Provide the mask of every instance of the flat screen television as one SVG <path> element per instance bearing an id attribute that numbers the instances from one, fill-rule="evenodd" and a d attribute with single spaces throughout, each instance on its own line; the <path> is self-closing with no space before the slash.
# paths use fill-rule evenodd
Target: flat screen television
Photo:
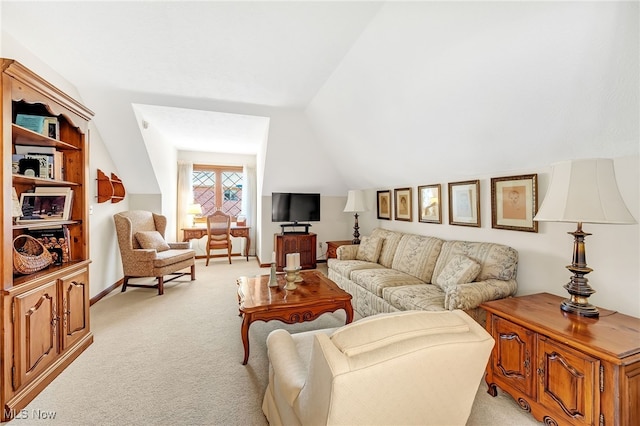
<path id="1" fill-rule="evenodd" d="M 290 222 L 294 223 L 301 222 L 305 222 L 320 221 L 320 193 L 286 193 L 274 192 L 272 195 L 272 222 Z"/>

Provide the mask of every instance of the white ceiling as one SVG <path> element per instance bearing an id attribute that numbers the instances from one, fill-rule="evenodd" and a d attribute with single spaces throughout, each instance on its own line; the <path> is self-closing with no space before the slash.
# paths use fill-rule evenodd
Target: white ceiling
<path id="1" fill-rule="evenodd" d="M 105 102 L 105 92 L 110 97 L 119 97 L 120 108 L 135 105 L 146 121 L 179 149 L 243 154 L 256 153 L 264 138 L 264 120 L 260 117 L 254 121 L 249 115 L 222 114 L 217 111 L 200 111 L 195 107 L 175 107 L 170 99 L 213 100 L 276 107 L 299 108 L 305 107 L 336 67 L 365 26 L 380 7 L 380 3 L 364 2 L 228 2 L 206 1 L 53 1 L 39 2 L 2 0 L 2 29 L 77 87 L 85 102 L 96 112 L 96 123 L 107 122 L 108 108 L 114 108 L 114 99 Z M 130 144 L 133 137 L 109 130 L 113 156 L 118 158 L 117 140 Z M 158 101 L 153 105 L 136 103 L 141 94 L 152 94 Z M 133 117 L 133 111 L 127 108 L 127 114 Z"/>

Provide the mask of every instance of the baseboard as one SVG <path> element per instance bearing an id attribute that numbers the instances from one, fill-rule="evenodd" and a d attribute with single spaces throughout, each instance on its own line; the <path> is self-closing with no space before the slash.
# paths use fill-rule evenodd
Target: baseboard
<path id="1" fill-rule="evenodd" d="M 118 281 L 101 292 L 92 298 L 90 300 L 90 306 L 96 303 L 106 296 L 112 291 L 119 287 L 123 284 L 124 278 L 123 278 Z"/>

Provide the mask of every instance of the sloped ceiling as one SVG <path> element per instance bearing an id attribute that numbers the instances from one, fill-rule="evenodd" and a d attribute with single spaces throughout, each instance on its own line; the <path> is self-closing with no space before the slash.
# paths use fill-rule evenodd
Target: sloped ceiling
<path id="1" fill-rule="evenodd" d="M 269 117 L 283 110 L 300 110 L 312 132 L 313 168 L 326 171 L 314 179 L 337 178 L 342 186 L 337 190 L 434 183 L 481 174 L 540 169 L 557 160 L 597 156 L 612 157 L 637 154 L 639 134 L 638 2 L 99 2 L 6 2 L 2 3 L 2 28 L 78 87 L 84 102 L 97 112 L 95 122 L 122 174 L 141 170 L 137 156 L 145 155 L 139 127 L 131 108 L 135 104 Z M 272 162 L 298 154 L 298 166 L 309 160 L 308 153 L 295 151 L 296 140 L 287 141 L 269 158 L 273 169 L 284 168 Z"/>

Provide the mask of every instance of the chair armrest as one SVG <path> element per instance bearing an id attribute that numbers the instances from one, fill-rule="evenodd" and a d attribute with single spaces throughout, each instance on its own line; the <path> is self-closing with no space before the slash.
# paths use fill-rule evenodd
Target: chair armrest
<path id="1" fill-rule="evenodd" d="M 171 249 L 189 249 L 190 247 L 190 243 L 188 242 L 170 242 L 168 244 Z"/>
<path id="2" fill-rule="evenodd" d="M 338 260 L 355 260 L 357 255 L 358 245 L 343 245 L 338 247 L 336 251 L 336 256 Z"/>
<path id="3" fill-rule="evenodd" d="M 157 251 L 154 249 L 134 249 L 127 253 L 126 257 L 127 256 L 132 260 L 139 262 L 146 262 L 155 260 L 157 256 Z"/>
<path id="4" fill-rule="evenodd" d="M 451 310 L 460 309 L 464 310 L 478 307 L 482 303 L 487 301 L 501 299 L 515 294 L 517 289 L 517 284 L 516 280 L 506 280 L 488 279 L 488 280 L 450 286 L 445 290 L 445 309 Z"/>
<path id="5" fill-rule="evenodd" d="M 293 405 L 305 383 L 307 374 L 307 368 L 296 349 L 295 343 L 290 334 L 286 331 L 278 328 L 269 334 L 267 340 L 268 357 L 281 392 L 289 405 Z"/>

